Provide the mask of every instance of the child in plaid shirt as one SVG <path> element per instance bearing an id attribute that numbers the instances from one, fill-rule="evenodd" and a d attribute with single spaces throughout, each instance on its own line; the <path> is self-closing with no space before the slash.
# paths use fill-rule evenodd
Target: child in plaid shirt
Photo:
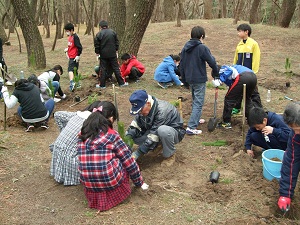
<path id="1" fill-rule="evenodd" d="M 90 208 L 95 208 L 101 211 L 109 210 L 111 208 L 117 205 L 127 198 L 131 192 L 129 178 L 130 177 L 136 187 L 140 187 L 144 190 L 148 189 L 148 185 L 144 183 L 138 166 L 136 162 L 131 156 L 131 151 L 123 141 L 118 133 L 114 130 L 112 125 L 117 117 L 117 112 L 115 107 L 111 102 L 103 101 L 98 108 L 94 108 L 92 113 L 83 124 L 81 131 L 79 135 L 78 146 L 79 165 L 80 181 L 85 187 L 84 191 Z"/>

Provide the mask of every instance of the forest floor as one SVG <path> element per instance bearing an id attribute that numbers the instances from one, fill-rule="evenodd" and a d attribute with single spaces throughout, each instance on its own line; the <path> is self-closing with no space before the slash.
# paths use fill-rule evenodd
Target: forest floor
<path id="1" fill-rule="evenodd" d="M 55 140 L 59 132 L 53 118 L 50 121 L 50 128 L 45 131 L 36 129 L 33 133 L 25 133 L 24 128 L 16 116 L 16 108 L 7 110 L 8 124 L 7 131 L 3 131 L 3 101 L 0 105 L 1 130 L 0 135 L 0 224 L 156 224 L 300 224 L 300 192 L 297 186 L 290 211 L 284 215 L 277 208 L 278 191 L 279 185 L 277 180 L 269 181 L 263 177 L 260 148 L 255 151 L 255 158 L 251 158 L 243 152 L 242 133 L 242 117 L 232 118 L 233 129 L 229 130 L 217 129 L 209 134 L 206 123 L 198 127 L 204 132 L 197 136 L 187 136 L 177 145 L 176 160 L 172 167 L 165 167 L 160 163 L 164 160 L 160 154 L 150 153 L 138 160 L 144 179 L 150 186 L 148 192 L 133 188 L 132 195 L 122 204 L 106 212 L 100 212 L 88 208 L 82 186 L 64 186 L 55 182 L 50 173 L 51 153 L 48 146 Z M 127 127 L 133 118 L 129 115 L 130 106 L 128 98 L 135 89 L 144 89 L 153 96 L 172 102 L 182 97 L 182 110 L 185 123 L 188 121 L 191 110 L 191 93 L 186 89 L 174 86 L 167 89 L 161 89 L 153 79 L 154 69 L 168 54 L 178 54 L 190 36 L 191 27 L 198 25 L 203 26 L 206 32 L 205 44 L 209 47 L 219 64 L 231 64 L 238 41 L 236 27 L 229 18 L 221 20 L 196 20 L 182 21 L 183 27 L 175 27 L 175 22 L 149 24 L 139 51 L 138 58 L 146 67 L 146 72 L 139 83 L 131 83 L 127 88 L 116 88 L 120 119 Z M 262 25 L 252 25 L 252 37 L 259 43 L 261 50 L 261 66 L 257 75 L 260 95 L 265 109 L 279 113 L 283 112 L 285 107 L 289 102 L 284 95 L 299 101 L 300 51 L 299 29 L 287 29 Z M 92 77 L 94 67 L 97 63 L 94 52 L 92 36 L 83 35 L 85 28 L 82 24 L 78 33 L 83 46 L 83 52 L 80 63 L 80 72 L 84 78 L 82 81 L 83 87 L 73 93 L 68 92 L 67 60 L 63 51 L 67 44 L 67 38 L 59 39 L 55 51 L 51 51 L 54 29 L 50 39 L 43 38 L 47 60 L 47 67 L 50 68 L 56 64 L 61 64 L 65 71 L 61 80 L 61 86 L 67 95 L 67 99 L 56 104 L 55 111 L 63 110 L 76 111 L 84 108 L 89 104 L 87 100 L 73 107 L 74 97 L 78 94 L 82 99 L 87 96 L 97 94 L 99 100 L 113 101 L 112 85 L 108 84 L 106 90 L 95 89 L 96 79 Z M 43 71 L 32 71 L 27 68 L 27 56 L 23 39 L 22 44 L 23 53 L 19 53 L 19 49 L 16 34 L 11 34 L 10 41 L 12 46 L 4 46 L 4 56 L 10 72 L 18 75 L 20 70 L 24 70 L 26 78 L 32 73 L 39 74 Z M 208 121 L 213 115 L 214 89 L 208 84 L 202 118 Z M 291 79 L 291 87 L 286 89 L 285 60 L 288 56 L 291 60 L 291 69 L 295 74 Z M 226 90 L 219 90 L 217 114 L 222 115 L 223 101 Z M 220 172 L 219 184 L 209 183 L 209 175 L 214 169 Z M 216 140 L 227 140 L 227 146 L 204 146 L 202 142 L 210 142 Z M 273 96 L 270 103 L 266 103 L 266 93 L 269 88 Z"/>

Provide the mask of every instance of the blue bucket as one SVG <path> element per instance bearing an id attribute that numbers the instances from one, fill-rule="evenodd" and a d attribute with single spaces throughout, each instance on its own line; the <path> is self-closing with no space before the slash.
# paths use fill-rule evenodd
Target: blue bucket
<path id="1" fill-rule="evenodd" d="M 264 151 L 262 154 L 263 171 L 263 175 L 267 180 L 272 181 L 275 177 L 278 181 L 279 180 L 281 176 L 280 171 L 282 166 L 282 162 L 284 154 L 284 151 L 279 149 L 271 149 Z M 282 161 L 276 161 L 270 160 L 273 158 L 277 158 L 281 160 Z"/>

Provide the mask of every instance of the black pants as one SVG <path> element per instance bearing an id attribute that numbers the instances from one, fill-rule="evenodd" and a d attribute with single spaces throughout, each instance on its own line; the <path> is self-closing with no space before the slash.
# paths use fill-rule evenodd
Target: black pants
<path id="1" fill-rule="evenodd" d="M 263 108 L 261 101 L 260 94 L 259 95 L 257 84 L 253 92 L 251 97 L 253 104 L 254 107 L 258 107 Z M 240 109 L 241 109 L 241 103 L 239 104 L 237 104 L 235 108 Z"/>
<path id="2" fill-rule="evenodd" d="M 2 67 L 4 71 L 1 70 L 2 78 L 6 77 L 7 72 L 8 74 L 7 66 L 4 60 L 4 58 L 0 59 L 0 61 L 1 65 L 2 63 Z M 6 78 L 4 82 L 8 81 L 6 80 Z"/>
<path id="3" fill-rule="evenodd" d="M 232 109 L 238 105 L 239 104 L 240 106 L 243 98 L 243 84 L 246 84 L 246 117 L 248 116 L 249 110 L 253 107 L 253 103 L 251 97 L 254 91 L 257 84 L 257 78 L 255 74 L 251 72 L 243 72 L 235 79 L 233 84 L 230 86 L 228 91 L 226 94 L 224 101 L 223 118 L 223 122 L 227 123 L 231 121 L 231 115 Z"/>
<path id="4" fill-rule="evenodd" d="M 130 79 L 131 79 L 135 81 L 139 79 L 143 74 L 135 67 L 132 67 L 129 76 L 128 74 L 129 78 Z"/>
<path id="5" fill-rule="evenodd" d="M 111 66 L 112 70 L 113 70 L 117 81 L 119 85 L 123 85 L 124 83 L 124 81 L 121 75 L 121 74 L 118 61 L 117 62 L 117 57 L 113 57 L 111 58 L 100 58 L 100 68 L 101 72 L 100 81 L 100 85 L 101 87 L 105 87 L 106 79 L 106 75 L 108 71 L 109 66 Z"/>

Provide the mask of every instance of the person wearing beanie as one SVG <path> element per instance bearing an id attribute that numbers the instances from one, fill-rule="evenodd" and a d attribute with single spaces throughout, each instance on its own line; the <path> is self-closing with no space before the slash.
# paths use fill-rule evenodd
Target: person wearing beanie
<path id="1" fill-rule="evenodd" d="M 135 116 L 126 132 L 126 136 L 130 136 L 137 145 L 140 147 L 132 154 L 133 158 L 137 159 L 152 150 L 158 151 L 160 144 L 162 145 L 163 150 L 162 154 L 165 159 L 164 165 L 171 166 L 175 161 L 175 150 L 176 152 L 175 144 L 179 143 L 183 139 L 186 132 L 183 126 L 183 120 L 175 106 L 168 102 L 156 98 L 150 95 L 144 90 L 138 90 L 133 92 L 129 99 L 131 106 L 130 114 Z"/>
<path id="2" fill-rule="evenodd" d="M 119 41 L 116 32 L 108 27 L 108 21 L 102 20 L 99 24 L 100 30 L 97 34 L 94 40 L 94 44 L 95 52 L 97 56 L 97 59 L 99 59 L 100 73 L 101 74 L 99 82 L 100 82 L 99 87 L 103 89 L 106 88 L 106 81 L 107 73 L 110 67 L 112 68 L 115 75 L 117 81 L 120 87 L 128 86 L 128 83 L 122 78 L 118 61 L 118 57 Z"/>

